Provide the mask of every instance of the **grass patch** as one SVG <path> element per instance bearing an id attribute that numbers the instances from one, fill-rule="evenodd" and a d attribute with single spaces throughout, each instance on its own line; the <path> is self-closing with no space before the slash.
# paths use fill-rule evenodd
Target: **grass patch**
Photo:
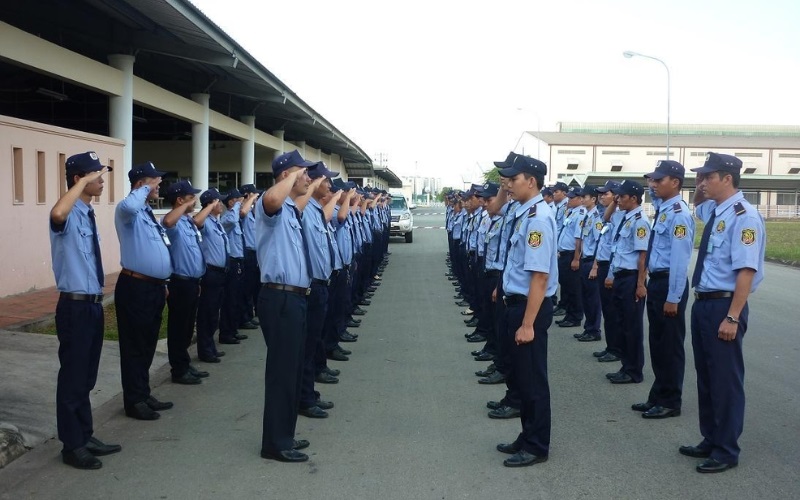
<path id="1" fill-rule="evenodd" d="M 114 302 L 104 307 L 104 340 L 118 340 L 118 335 L 116 310 Z M 51 335 L 56 335 L 56 329 L 54 321 L 36 328 L 29 331 Z M 162 320 L 159 333 L 159 339 L 164 339 L 167 335 L 168 306 L 165 306 L 162 316 Z"/>
<path id="2" fill-rule="evenodd" d="M 766 221 L 767 242 L 765 254 L 768 259 L 800 262 L 800 221 L 776 221 Z M 704 229 L 704 223 L 696 220 L 695 239 L 695 248 L 699 247 L 700 240 Z"/>

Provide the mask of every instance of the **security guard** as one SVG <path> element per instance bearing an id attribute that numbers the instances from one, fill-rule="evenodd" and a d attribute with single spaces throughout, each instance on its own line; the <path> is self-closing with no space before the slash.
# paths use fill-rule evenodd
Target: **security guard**
<path id="1" fill-rule="evenodd" d="M 625 217 L 615 231 L 612 247 L 612 257 L 610 271 L 605 283 L 605 288 L 611 288 L 616 311 L 616 329 L 620 336 L 622 366 L 619 372 L 607 374 L 607 378 L 614 384 L 640 383 L 643 379 L 642 369 L 644 364 L 643 341 L 643 315 L 646 293 L 646 260 L 650 229 L 648 222 L 642 211 L 641 205 L 644 189 L 642 185 L 634 181 L 626 180 L 611 192 L 619 196 L 618 203 L 619 207 L 626 211 Z"/>
<path id="2" fill-rule="evenodd" d="M 61 461 L 78 469 L 99 469 L 103 464 L 96 457 L 121 451 L 120 445 L 105 444 L 93 436 L 93 424 L 90 394 L 96 382 L 103 340 L 104 318 L 102 306 L 104 275 L 99 245 L 99 236 L 91 203 L 93 198 L 102 194 L 104 185 L 102 175 L 112 169 L 101 164 L 95 151 L 70 156 L 65 163 L 67 190 L 50 211 L 50 233 L 52 264 L 57 287 L 60 292 L 55 319 L 59 348 L 58 353 L 60 365 L 57 382 L 56 407 L 58 438 L 63 444 Z"/>
<path id="3" fill-rule="evenodd" d="M 174 208 L 162 218 L 162 224 L 172 244 L 169 248 L 173 270 L 168 287 L 169 293 L 167 298 L 168 310 L 168 321 L 167 332 L 168 354 L 173 382 L 185 385 L 201 384 L 201 379 L 209 376 L 208 372 L 196 370 L 191 364 L 188 350 L 193 336 L 200 289 L 200 282 L 205 272 L 205 263 L 200 246 L 201 235 L 191 215 L 195 210 L 196 196 L 201 190 L 195 189 L 188 180 L 182 180 L 171 184 L 167 189 L 165 198 Z"/>
<path id="4" fill-rule="evenodd" d="M 582 190 L 578 187 L 573 187 L 566 195 L 568 200 L 567 211 L 557 239 L 558 251 L 559 275 L 561 290 L 561 300 L 560 307 L 566 311 L 563 320 L 555 322 L 559 327 L 571 327 L 580 326 L 584 318 L 581 291 L 580 262 L 580 249 L 576 249 L 576 241 L 575 234 L 579 234 L 581 227 L 585 222 L 586 211 L 582 205 Z"/>
<path id="5" fill-rule="evenodd" d="M 243 313 L 239 329 L 257 329 L 259 321 L 255 314 L 255 308 L 260 288 L 258 263 L 255 248 L 255 224 L 254 211 L 250 208 L 245 216 L 240 218 L 240 222 L 244 241 L 244 253 L 242 284 L 243 298 L 242 307 Z M 239 187 L 239 192 L 246 196 L 254 196 L 253 205 L 262 191 L 258 190 L 254 184 L 246 184 Z"/>
<path id="6" fill-rule="evenodd" d="M 115 225 L 120 244 L 122 268 L 115 289 L 115 301 L 119 336 L 121 375 L 125 413 L 130 417 L 142 420 L 154 420 L 160 417 L 158 410 L 166 410 L 173 406 L 171 402 L 160 402 L 151 396 L 149 384 L 149 371 L 155 352 L 166 298 L 168 281 L 172 271 L 169 249 L 171 243 L 163 227 L 158 223 L 147 201 L 159 198 L 159 185 L 164 172 L 158 171 L 151 161 L 134 167 L 128 174 L 131 185 L 131 193 L 116 206 Z"/>
<path id="7" fill-rule="evenodd" d="M 648 419 L 658 419 L 677 416 L 681 413 L 682 393 L 685 363 L 684 341 L 686 332 L 685 315 L 689 289 L 687 274 L 694 243 L 694 220 L 681 195 L 685 172 L 683 165 L 676 161 L 663 160 L 658 162 L 655 171 L 646 176 L 656 196 L 661 202 L 655 214 L 648 253 L 649 278 L 646 303 L 649 326 L 649 342 L 651 362 L 655 378 L 646 402 L 634 404 L 631 409 L 643 412 L 642 417 Z"/>
<path id="8" fill-rule="evenodd" d="M 737 441 L 743 429 L 745 403 L 744 386 L 743 337 L 747 330 L 749 310 L 747 300 L 763 279 L 766 236 L 763 220 L 755 208 L 748 203 L 739 188 L 741 160 L 731 155 L 708 153 L 703 167 L 691 170 L 697 172 L 697 189 L 694 200 L 697 216 L 706 222 L 692 279 L 695 295 L 691 318 L 692 342 L 697 376 L 700 430 L 704 440 L 698 446 L 684 446 L 679 449 L 681 454 L 706 459 L 695 468 L 700 473 L 721 472 L 737 466 L 740 449 Z"/>
<path id="9" fill-rule="evenodd" d="M 205 263 L 205 272 L 199 298 L 196 326 L 197 332 L 197 347 L 198 357 L 201 361 L 209 363 L 219 363 L 220 359 L 225 353 L 217 348 L 214 341 L 214 335 L 218 327 L 226 282 L 228 249 L 227 234 L 218 219 L 224 209 L 221 200 L 222 196 L 215 187 L 202 193 L 200 199 L 202 210 L 194 218 L 195 225 L 200 229 L 201 237 L 201 248 Z"/>
<path id="10" fill-rule="evenodd" d="M 594 186 L 586 185 L 581 189 L 582 204 L 587 213 L 575 230 L 576 249 L 571 267 L 579 266 L 581 293 L 581 300 L 586 318 L 582 334 L 575 334 L 578 341 L 584 342 L 601 341 L 601 329 L 600 331 L 602 315 L 601 304 L 599 292 L 600 286 L 596 278 L 591 272 L 594 265 L 599 240 L 603 226 L 602 217 L 597 208 L 597 194 Z M 574 257 L 577 257 L 580 251 L 580 260 L 576 263 Z"/>
<path id="11" fill-rule="evenodd" d="M 257 197 L 254 193 L 243 195 L 238 189 L 234 188 L 228 192 L 223 201 L 227 211 L 220 217 L 220 221 L 227 234 L 229 246 L 228 270 L 220 320 L 219 344 L 238 344 L 249 337 L 245 334 L 239 334 L 238 329 L 244 315 L 245 306 L 244 285 L 244 257 L 245 243 L 241 220 L 247 217 Z"/>
<path id="12" fill-rule="evenodd" d="M 315 163 L 304 159 L 297 150 L 277 156 L 272 163 L 272 171 L 277 183 L 264 193 L 256 209 L 256 247 L 261 275 L 262 289 L 259 294 L 258 313 L 267 350 L 265 377 L 265 396 L 261 453 L 261 457 L 287 462 L 305 462 L 309 456 L 297 450 L 310 446 L 307 440 L 294 440 L 303 370 L 303 353 L 305 344 L 307 297 L 310 291 L 311 278 L 307 243 L 302 233 L 301 214 L 306 202 L 295 203 L 295 199 L 306 196 L 311 182 L 305 171 Z"/>
<path id="13" fill-rule="evenodd" d="M 523 157 L 523 161 L 518 161 L 511 167 L 501 172 L 508 180 L 508 191 L 520 205 L 515 211 L 507 263 L 503 276 L 504 300 L 506 304 L 506 330 L 501 333 L 506 344 L 511 346 L 512 367 L 509 378 L 515 381 L 520 394 L 522 431 L 514 442 L 497 446 L 498 451 L 512 455 L 503 462 L 508 467 L 527 466 L 546 461 L 549 453 L 551 424 L 550 397 L 547 368 L 547 331 L 552 321 L 553 304 L 550 299 L 558 285 L 558 265 L 555 246 L 556 220 L 540 195 L 547 169 L 545 164 L 533 158 Z"/>

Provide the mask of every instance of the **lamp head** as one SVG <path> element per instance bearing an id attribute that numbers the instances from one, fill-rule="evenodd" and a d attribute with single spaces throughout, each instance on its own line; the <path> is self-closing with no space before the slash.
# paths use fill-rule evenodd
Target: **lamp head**
<path id="1" fill-rule="evenodd" d="M 631 51 L 626 51 L 622 53 L 625 58 L 631 58 L 635 56 L 637 54 Z"/>

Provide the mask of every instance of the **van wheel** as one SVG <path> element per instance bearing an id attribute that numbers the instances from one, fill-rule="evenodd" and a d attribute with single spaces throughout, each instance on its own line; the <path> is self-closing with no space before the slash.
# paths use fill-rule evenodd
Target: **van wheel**
<path id="1" fill-rule="evenodd" d="M 408 243 L 412 243 L 413 241 L 413 232 L 409 232 L 405 234 L 405 242 Z"/>

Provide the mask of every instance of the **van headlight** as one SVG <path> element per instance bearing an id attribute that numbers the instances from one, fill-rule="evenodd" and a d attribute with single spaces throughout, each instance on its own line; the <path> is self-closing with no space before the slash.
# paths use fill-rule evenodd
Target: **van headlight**
<path id="1" fill-rule="evenodd" d="M 409 213 L 405 213 L 400 215 L 400 219 L 398 220 L 409 220 L 411 216 Z"/>

